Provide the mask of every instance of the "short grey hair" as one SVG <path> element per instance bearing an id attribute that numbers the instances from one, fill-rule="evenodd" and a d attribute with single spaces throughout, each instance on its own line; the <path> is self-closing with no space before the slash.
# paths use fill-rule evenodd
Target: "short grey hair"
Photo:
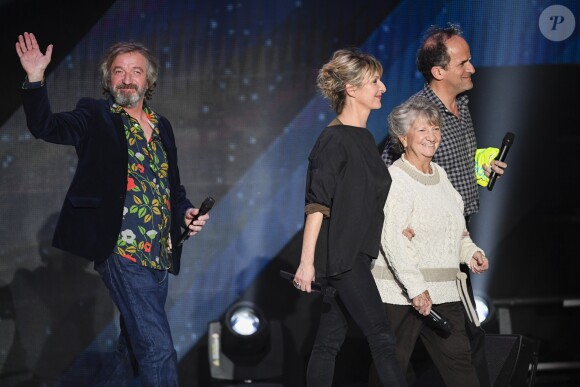
<path id="1" fill-rule="evenodd" d="M 399 138 L 407 135 L 409 129 L 418 118 L 424 118 L 433 125 L 440 126 L 441 118 L 441 113 L 438 107 L 432 102 L 426 98 L 422 97 L 414 97 L 395 107 L 388 116 L 388 124 L 390 140 L 396 150 L 402 153 L 404 148 Z"/>

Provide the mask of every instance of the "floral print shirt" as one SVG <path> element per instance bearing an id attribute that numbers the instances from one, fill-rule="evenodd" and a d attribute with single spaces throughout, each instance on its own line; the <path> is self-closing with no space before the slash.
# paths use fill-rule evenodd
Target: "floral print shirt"
<path id="1" fill-rule="evenodd" d="M 125 201 L 122 225 L 114 252 L 119 255 L 140 265 L 160 270 L 166 270 L 171 268 L 171 261 L 168 250 L 170 223 L 170 191 L 168 177 L 168 165 L 167 156 L 161 142 L 158 125 L 158 116 L 148 106 L 144 106 L 144 111 L 153 129 L 150 141 L 146 140 L 145 134 L 137 120 L 132 117 L 120 106 L 114 103 L 110 106 L 112 113 L 122 114 L 128 148 L 128 160 L 127 193 Z"/>

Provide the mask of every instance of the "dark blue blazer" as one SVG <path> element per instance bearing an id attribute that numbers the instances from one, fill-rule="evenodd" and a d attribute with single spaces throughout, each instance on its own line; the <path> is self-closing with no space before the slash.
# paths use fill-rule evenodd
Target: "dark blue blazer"
<path id="1" fill-rule="evenodd" d="M 121 115 L 110 112 L 109 102 L 103 99 L 81 98 L 72 112 L 52 113 L 46 87 L 22 89 L 22 100 L 28 128 L 35 138 L 39 138 L 51 143 L 70 145 L 75 147 L 78 158 L 77 168 L 63 203 L 52 244 L 56 247 L 92 261 L 99 261 L 106 258 L 113 252 L 121 227 L 127 184 L 128 149 Z M 186 196 L 186 192 L 180 181 L 175 140 L 171 125 L 165 117 L 159 117 L 159 128 L 163 145 L 168 157 L 169 173 L 171 217 L 171 235 L 173 247 L 173 265 L 171 271 L 174 275 L 179 273 L 180 266 L 181 247 L 176 247 L 183 227 L 185 210 L 193 206 Z"/>

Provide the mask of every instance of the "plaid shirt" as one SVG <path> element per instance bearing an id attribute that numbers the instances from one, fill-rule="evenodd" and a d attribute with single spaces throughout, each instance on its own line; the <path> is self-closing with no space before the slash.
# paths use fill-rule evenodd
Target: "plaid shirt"
<path id="1" fill-rule="evenodd" d="M 446 108 L 427 83 L 422 90 L 410 98 L 424 97 L 436 104 L 442 112 L 441 143 L 432 160 L 443 168 L 455 189 L 461 194 L 464 204 L 464 215 L 468 216 L 477 212 L 479 208 L 479 193 L 474 170 L 474 161 L 476 149 L 476 137 L 468 106 L 468 95 L 461 95 L 456 98 L 460 114 L 460 119 Z M 382 157 L 388 167 L 401 156 L 393 146 L 391 137 L 385 147 Z"/>

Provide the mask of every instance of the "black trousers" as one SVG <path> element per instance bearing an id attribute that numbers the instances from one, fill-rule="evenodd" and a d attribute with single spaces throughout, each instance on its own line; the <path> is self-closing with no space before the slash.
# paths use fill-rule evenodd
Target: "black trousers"
<path id="1" fill-rule="evenodd" d="M 382 304 L 381 298 L 371 273 L 370 268 L 371 258 L 361 253 L 356 259 L 351 270 L 338 276 L 328 278 L 328 284 L 338 289 L 336 298 L 325 295 L 323 299 L 322 312 L 315 340 L 307 368 L 307 387 L 328 387 L 332 386 L 336 357 L 346 337 L 348 326 L 346 315 L 349 314 L 360 328 L 367 340 L 373 360 L 376 363 L 380 386 L 398 387 L 405 386 L 405 381 L 396 356 L 395 336 Z"/>

